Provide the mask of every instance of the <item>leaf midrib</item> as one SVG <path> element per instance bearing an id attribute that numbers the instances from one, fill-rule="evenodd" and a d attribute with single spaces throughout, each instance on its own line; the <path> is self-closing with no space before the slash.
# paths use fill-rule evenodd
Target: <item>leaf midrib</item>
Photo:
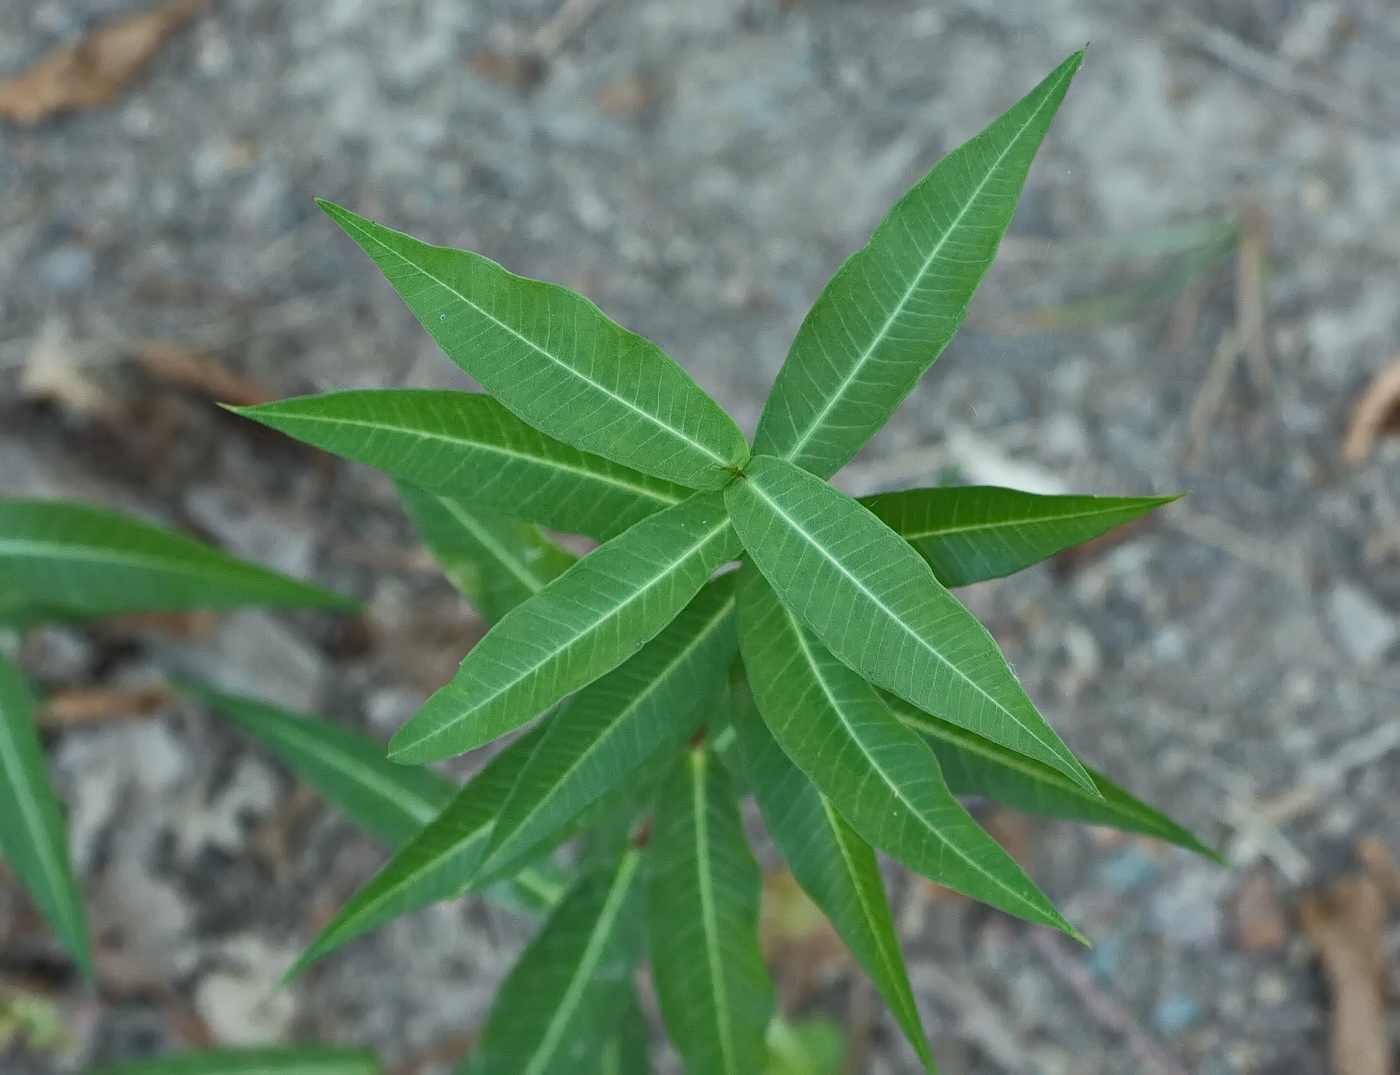
<path id="1" fill-rule="evenodd" d="M 718 950 L 718 924 L 711 869 L 711 857 L 706 790 L 708 758 L 704 750 L 693 750 L 690 756 L 692 810 L 695 816 L 697 871 L 697 890 L 701 906 L 702 930 L 711 985 L 714 995 L 717 1038 L 725 1071 L 734 1075 L 739 1075 L 731 1029 L 725 1016 L 729 1009 L 727 983 L 724 979 L 721 956 Z"/>
<path id="2" fill-rule="evenodd" d="M 945 230 L 889 316 L 818 415 L 810 423 L 799 441 L 782 457 L 791 462 L 803 451 L 868 362 L 876 350 L 885 340 L 894 324 L 902 314 L 934 260 L 938 257 L 949 238 L 959 227 L 972 206 L 980 197 L 996 171 L 1054 95 L 1053 88 L 1016 133 L 986 172 L 951 223 Z"/>
<path id="3" fill-rule="evenodd" d="M 453 518 L 532 594 L 538 593 L 549 581 L 529 570 L 529 566 L 509 548 L 497 540 L 495 536 L 454 499 L 438 496 L 438 500 Z"/>
<path id="4" fill-rule="evenodd" d="M 791 529 L 801 537 L 886 615 L 889 621 L 898 627 L 920 647 L 954 675 L 983 697 L 987 702 L 1053 755 L 1059 754 L 1052 744 L 1048 743 L 1032 728 L 1025 725 L 1018 717 L 934 648 L 898 616 L 858 578 L 854 576 L 841 560 L 833 555 L 788 514 L 750 478 L 749 485 L 755 494 L 765 501 L 773 512 L 787 522 Z M 914 560 L 923 567 L 923 560 Z M 935 587 L 940 585 L 934 580 Z"/>
<path id="5" fill-rule="evenodd" d="M 578 965 L 560 1002 L 546 1028 L 539 1047 L 524 1070 L 523 1075 L 541 1075 L 547 1068 L 567 1026 L 579 1004 L 595 968 L 600 963 L 616 919 L 640 860 L 640 852 L 631 848 L 625 855 L 615 876 Z"/>
<path id="6" fill-rule="evenodd" d="M 701 625 L 691 640 L 653 678 L 644 691 L 616 713 L 589 745 L 551 785 L 551 794 L 564 784 L 609 741 L 612 732 L 652 695 L 660 684 L 703 645 L 734 607 L 735 598 L 730 595 L 709 620 Z M 512 831 L 500 839 L 498 848 L 480 867 L 481 874 L 489 873 L 493 862 L 500 857 L 500 850 L 517 834 L 525 829 L 549 803 L 549 795 L 540 799 L 532 810 L 522 818 Z"/>
<path id="7" fill-rule="evenodd" d="M 494 454 L 540 466 L 549 467 L 628 491 L 671 506 L 681 502 L 658 490 L 632 484 L 621 479 L 619 475 L 584 469 L 557 460 L 515 451 L 503 445 L 482 440 L 472 440 L 447 434 L 408 428 L 404 426 L 366 420 L 290 411 L 280 413 L 269 411 L 269 415 L 286 416 L 298 422 L 318 422 L 422 439 Z M 603 460 L 613 466 L 628 469 L 624 465 L 611 460 Z M 571 451 L 589 454 L 571 445 L 563 445 Z"/>
<path id="8" fill-rule="evenodd" d="M 585 629 L 546 654 L 525 670 L 515 675 L 505 684 L 489 694 L 476 700 L 470 708 L 462 712 L 454 719 L 394 751 L 395 755 L 429 744 L 449 733 L 472 714 L 478 712 L 537 673 L 540 668 L 557 657 L 559 653 L 578 644 L 581 639 L 596 632 L 605 624 L 616 620 L 620 614 L 674 573 L 730 524 L 727 515 L 721 522 L 668 564 L 665 568 L 610 609 L 607 615 L 592 622 Z"/>
<path id="9" fill-rule="evenodd" d="M 1029 524 L 1046 524 L 1072 521 L 1111 514 L 1132 509 L 1128 506 L 1124 505 L 1113 509 L 1092 509 L 1083 511 L 1052 515 L 1029 516 L 1008 520 L 1000 520 L 995 522 L 942 527 L 937 529 L 917 530 L 911 532 L 896 531 L 904 540 L 912 542 L 931 538 L 958 535 L 971 532 L 1004 529 L 1012 529 Z"/>
<path id="10" fill-rule="evenodd" d="M 655 426 L 675 436 L 715 462 L 719 467 L 727 467 L 732 463 L 681 430 L 676 429 L 562 360 L 490 313 L 472 301 L 444 280 L 411 261 L 352 220 L 350 226 L 388 253 L 450 293 L 479 314 L 565 371 L 611 398 Z"/>
<path id="11" fill-rule="evenodd" d="M 1104 805 L 1104 799 L 1096 799 L 1080 786 L 1049 766 L 1045 766 L 1043 771 L 1033 764 L 1034 760 L 1012 752 L 1010 758 L 983 747 L 981 738 L 970 732 L 959 734 L 962 730 L 949 731 L 949 727 L 956 728 L 943 722 L 935 726 L 916 717 L 903 715 L 896 711 L 895 716 L 911 730 L 950 742 L 959 748 L 975 754 L 987 761 L 1015 771 L 1028 778 L 1051 784 L 1059 790 L 1071 792 L 1089 804 Z"/>
<path id="12" fill-rule="evenodd" d="M 944 848 L 978 874 L 984 877 L 1010 896 L 1015 903 L 1025 907 L 1034 907 L 1025 898 L 1000 879 L 984 870 L 953 841 L 945 838 L 923 818 L 922 814 L 907 798 L 900 787 L 894 783 L 852 727 L 841 705 L 821 671 L 820 666 L 811 650 L 802 625 L 792 617 L 791 612 L 784 607 L 783 611 L 788 620 L 811 671 L 851 741 L 857 746 L 868 763 L 870 771 L 875 773 L 911 816 L 920 819 L 923 830 L 927 832 Z"/>
<path id="13" fill-rule="evenodd" d="M 113 549 L 100 546 L 67 544 L 20 538 L 0 538 L 0 559 L 36 559 L 60 563 L 78 561 L 96 565 L 119 565 L 189 575 L 197 575 L 212 568 L 224 570 L 235 569 L 247 571 L 252 565 L 222 563 L 190 563 L 186 561 L 168 559 L 159 554 Z M 298 585 L 294 580 L 279 580 L 289 585 Z M 182 551 L 180 555 L 192 555 L 194 550 Z"/>

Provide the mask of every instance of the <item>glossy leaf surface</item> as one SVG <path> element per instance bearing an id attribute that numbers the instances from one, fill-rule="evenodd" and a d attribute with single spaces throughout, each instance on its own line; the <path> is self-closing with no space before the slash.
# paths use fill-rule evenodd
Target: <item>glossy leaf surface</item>
<path id="1" fill-rule="evenodd" d="M 593 551 L 529 600 L 511 611 L 468 653 L 454 679 L 427 701 L 390 742 L 391 757 L 404 762 L 427 762 L 471 750 L 527 722 L 560 699 L 621 664 L 661 631 L 699 591 L 713 571 L 737 554 L 738 545 L 718 494 L 696 494 L 681 504 L 650 517 Z"/>
<path id="2" fill-rule="evenodd" d="M 1225 865 L 1220 855 L 1165 815 L 1142 802 L 1092 768 L 1088 770 L 1102 798 L 1092 798 L 1061 773 L 921 711 L 888 694 L 884 700 L 905 724 L 925 737 L 939 760 L 951 790 L 957 795 L 980 795 L 1030 814 L 1087 823 L 1152 836 L 1187 849 Z"/>
<path id="3" fill-rule="evenodd" d="M 1029 168 L 1083 56 L 1076 52 L 1025 97 L 980 134 L 945 157 L 891 209 L 868 243 L 837 271 L 807 315 L 765 405 L 755 440 L 755 453 L 779 456 L 824 478 L 834 474 L 883 425 L 956 332 L 1011 220 Z"/>
<path id="4" fill-rule="evenodd" d="M 627 846 L 619 855 L 586 868 L 575 888 L 565 897 L 500 988 L 480 1040 L 461 1069 L 464 1075 L 544 1075 L 555 1072 L 584 1072 L 598 1069 L 632 995 L 631 973 L 641 948 L 642 934 L 636 927 L 641 905 L 641 850 Z"/>
<path id="5" fill-rule="evenodd" d="M 779 600 L 757 571 L 747 563 L 741 572 L 739 619 L 742 651 L 754 697 L 765 722 L 779 744 L 861 837 L 927 878 L 1014 915 L 1076 934 L 1014 861 L 964 810 L 946 785 L 935 757 L 923 740 L 894 716 L 873 687 L 830 653 Z"/>
<path id="6" fill-rule="evenodd" d="M 970 486 L 916 489 L 861 498 L 860 503 L 919 552 L 945 587 L 961 586 L 1009 575 L 1089 540 L 1177 498 L 1173 497 L 1112 497 L 1041 495 L 1006 488 Z"/>
<path id="7" fill-rule="evenodd" d="M 652 513 L 680 502 L 690 491 L 555 440 L 525 423 L 488 395 L 455 391 L 397 389 L 349 391 L 292 399 L 235 410 L 242 415 L 332 453 L 369 466 L 440 495 L 464 499 L 549 528 L 606 540 Z"/>
<path id="8" fill-rule="evenodd" d="M 88 1075 L 379 1075 L 380 1066 L 372 1054 L 358 1049 L 317 1046 L 296 1048 L 259 1048 L 214 1050 L 184 1053 L 130 1064 L 91 1070 Z"/>
<path id="9" fill-rule="evenodd" d="M 496 861 L 509 861 L 627 780 L 649 757 L 682 744 L 694 732 L 700 707 L 733 658 L 738 644 L 733 615 L 733 573 L 711 581 L 676 619 L 629 661 L 576 694 L 551 723 L 517 782 L 494 827 L 486 870 Z"/>
<path id="10" fill-rule="evenodd" d="M 459 498 L 442 497 L 400 481 L 396 485 L 402 503 L 429 551 L 457 590 L 462 593 L 487 622 L 499 621 L 511 608 L 531 597 L 575 562 L 575 557 L 540 532 L 537 527 Z"/>
<path id="11" fill-rule="evenodd" d="M 733 717 L 749 782 L 768 829 L 795 879 L 828 919 L 869 975 L 928 1072 L 935 1068 L 912 991 L 874 849 L 858 835 L 774 740 L 749 698 L 746 684 L 739 684 Z"/>
<path id="12" fill-rule="evenodd" d="M 63 812 L 51 782 L 34 723 L 34 701 L 18 668 L 0 653 L 0 853 L 87 978 L 92 976 L 92 956 L 79 892 L 70 857 Z"/>
<path id="13" fill-rule="evenodd" d="M 654 983 L 664 1024 L 690 1075 L 747 1075 L 762 1069 L 766 1052 L 764 1038 L 773 1009 L 773 988 L 759 950 L 757 929 L 762 877 L 744 836 L 735 790 L 724 767 L 706 746 L 689 750 L 673 767 L 662 785 L 654 817 L 655 827 L 648 853 L 647 918 Z"/>
<path id="14" fill-rule="evenodd" d="M 57 501 L 0 499 L 0 601 L 6 609 L 21 610 L 28 604 L 53 613 L 56 618 L 96 617 L 119 612 L 150 612 L 257 605 L 351 608 L 351 600 L 226 555 L 189 537 L 92 505 Z"/>
<path id="15" fill-rule="evenodd" d="M 736 424 L 685 371 L 654 344 L 612 322 L 590 300 L 558 285 L 516 276 L 479 254 L 428 245 L 326 202 L 319 203 L 368 254 L 447 355 L 516 415 L 552 437 L 644 472 L 696 489 L 718 489 L 729 479 L 725 469 L 745 463 L 748 448 Z"/>
<path id="16" fill-rule="evenodd" d="M 1095 792 L 1091 779 L 1030 702 L 990 634 L 934 577 L 931 569 L 909 546 L 867 510 L 825 482 L 781 460 L 756 456 L 745 480 L 735 481 L 724 493 L 733 524 L 750 556 L 782 599 L 837 657 L 873 682 L 923 708 L 1016 751 L 1046 762 Z"/>

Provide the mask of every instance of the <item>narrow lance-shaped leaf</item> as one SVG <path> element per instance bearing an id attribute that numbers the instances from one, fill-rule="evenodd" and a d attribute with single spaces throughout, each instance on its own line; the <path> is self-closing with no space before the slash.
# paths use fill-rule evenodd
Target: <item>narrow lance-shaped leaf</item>
<path id="1" fill-rule="evenodd" d="M 438 816 L 457 791 L 453 783 L 429 769 L 398 765 L 385 759 L 383 745 L 351 729 L 309 715 L 290 712 L 270 705 L 187 682 L 177 684 L 178 689 L 226 717 L 268 748 L 356 824 L 396 850 L 405 846 Z"/>
<path id="2" fill-rule="evenodd" d="M 939 581 L 949 588 L 1009 575 L 1098 536 L 1178 497 L 1112 497 L 1043 495 L 1002 488 L 973 486 L 916 489 L 861 498 L 860 503 L 911 545 L 928 562 Z"/>
<path id="3" fill-rule="evenodd" d="M 629 845 L 616 855 L 585 868 L 574 890 L 565 897 L 500 988 L 479 1041 L 460 1070 L 465 1075 L 545 1075 L 552 1072 L 597 1070 L 631 995 L 631 975 L 641 947 L 642 933 L 635 926 L 640 907 L 639 869 L 643 854 Z"/>
<path id="4" fill-rule="evenodd" d="M 733 524 L 749 554 L 781 598 L 836 656 L 870 680 L 922 708 L 1061 771 L 1097 795 L 1093 782 L 1027 697 L 988 631 L 937 581 L 928 565 L 903 541 L 870 512 L 822 480 L 778 459 L 756 456 L 744 480 L 736 480 L 724 493 Z"/>
<path id="5" fill-rule="evenodd" d="M 836 473 L 885 422 L 955 334 L 1011 220 L 1030 165 L 1082 59 L 1082 51 L 1071 56 L 1029 94 L 969 142 L 949 154 L 896 204 L 865 245 L 836 272 L 806 317 L 764 407 L 755 439 L 755 452 L 779 456 L 824 478 Z"/>
<path id="6" fill-rule="evenodd" d="M 647 917 L 654 985 L 663 1021 L 690 1075 L 750 1075 L 763 1069 L 766 1052 L 764 1036 L 773 1010 L 773 988 L 761 956 L 757 934 L 762 876 L 745 839 L 734 788 L 725 769 L 706 746 L 699 745 L 679 760 L 663 784 L 655 814 L 655 829 L 648 855 Z"/>
<path id="7" fill-rule="evenodd" d="M 0 653 L 0 820 L 0 853 L 87 978 L 92 977 L 92 957 L 81 901 L 69 854 L 62 811 L 50 780 L 35 728 L 33 700 L 20 671 Z"/>
<path id="8" fill-rule="evenodd" d="M 578 693 L 551 722 L 496 821 L 484 870 L 516 856 L 610 791 L 622 785 L 648 758 L 685 742 L 695 730 L 700 707 L 733 658 L 738 643 L 733 618 L 733 573 L 711 581 L 677 618 L 630 660 Z"/>
<path id="9" fill-rule="evenodd" d="M 498 753 L 468 782 L 431 822 L 412 839 L 370 881 L 352 896 L 285 975 L 290 980 L 312 963 L 343 944 L 395 918 L 427 905 L 456 896 L 479 867 L 496 816 L 547 725 L 542 722 Z"/>
<path id="10" fill-rule="evenodd" d="M 337 392 L 236 409 L 239 414 L 315 446 L 444 496 L 461 498 L 549 528 L 606 540 L 656 511 L 683 501 L 689 490 L 568 445 L 534 429 L 488 395 L 456 391 L 392 389 Z"/>
<path id="11" fill-rule="evenodd" d="M 663 629 L 699 591 L 714 570 L 737 554 L 738 546 L 719 494 L 696 494 L 681 504 L 646 519 L 589 554 L 530 599 L 510 612 L 468 653 L 454 679 L 427 701 L 390 742 L 391 757 L 402 762 L 428 762 L 473 749 L 523 724 L 565 696 L 621 664 Z"/>
<path id="12" fill-rule="evenodd" d="M 950 789 L 957 795 L 979 795 L 1027 813 L 1109 827 L 1159 838 L 1225 865 L 1225 859 L 1182 827 L 1160 812 L 1137 799 L 1093 768 L 1087 769 L 1102 798 L 1092 798 L 1061 773 L 928 714 L 891 695 L 884 696 L 889 707 L 908 727 L 924 735 L 939 760 Z"/>
<path id="13" fill-rule="evenodd" d="M 718 489 L 728 478 L 726 471 L 747 461 L 747 444 L 735 423 L 684 370 L 654 344 L 612 322 L 588 299 L 558 285 L 515 276 L 479 254 L 428 245 L 324 201 L 320 205 L 369 255 L 447 355 L 517 416 L 553 437 L 647 473 L 697 489 Z"/>
<path id="14" fill-rule="evenodd" d="M 172 1056 L 92 1070 L 87 1075 L 379 1075 L 380 1067 L 373 1054 L 360 1049 L 316 1046 L 295 1048 L 258 1048 L 215 1050 L 177 1054 Z"/>
<path id="15" fill-rule="evenodd" d="M 749 782 L 768 829 L 795 879 L 824 913 L 875 984 L 928 1072 L 935 1068 L 918 1013 L 874 850 L 856 833 L 777 744 L 754 707 L 741 676 L 733 686 L 733 717 Z"/>
<path id="16" fill-rule="evenodd" d="M 101 616 L 119 612 L 146 612 L 257 605 L 350 608 L 353 601 L 220 553 L 191 538 L 92 505 L 44 500 L 0 500 L 0 601 L 9 610 L 31 605 L 54 613 L 56 618 Z"/>
<path id="17" fill-rule="evenodd" d="M 628 998 L 617 1024 L 616 1030 L 604 1048 L 599 1065 L 600 1075 L 652 1075 L 649 1056 L 650 1042 L 650 1029 L 634 990 L 629 992 Z"/>
<path id="18" fill-rule="evenodd" d="M 779 600 L 752 564 L 741 569 L 739 614 L 741 650 L 759 712 L 778 743 L 861 837 L 927 878 L 1014 915 L 1078 936 L 1015 862 L 963 809 L 944 782 L 937 760 L 928 746 L 889 711 L 874 688 L 826 649 Z"/>
<path id="19" fill-rule="evenodd" d="M 512 608 L 531 597 L 575 562 L 575 557 L 542 534 L 537 527 L 457 498 L 440 496 L 403 482 L 395 483 L 401 502 L 429 550 L 450 581 L 488 622 L 498 621 Z"/>

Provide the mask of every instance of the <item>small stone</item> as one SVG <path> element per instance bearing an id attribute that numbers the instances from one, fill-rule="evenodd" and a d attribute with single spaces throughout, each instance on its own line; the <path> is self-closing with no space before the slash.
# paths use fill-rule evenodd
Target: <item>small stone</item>
<path id="1" fill-rule="evenodd" d="M 1348 655 L 1359 664 L 1366 667 L 1377 667 L 1400 635 L 1400 630 L 1394 618 L 1359 587 L 1350 583 L 1341 583 L 1334 588 L 1328 598 L 1328 610 L 1337 642 Z"/>
<path id="2" fill-rule="evenodd" d="M 1272 884 L 1267 876 L 1256 872 L 1246 880 L 1237 894 L 1234 905 L 1236 936 L 1241 947 L 1250 950 L 1274 950 L 1282 947 L 1288 940 L 1287 923 L 1277 903 Z"/>
<path id="3" fill-rule="evenodd" d="M 217 688 L 231 693 L 245 695 L 293 710 L 312 711 L 319 705 L 328 663 L 316 648 L 268 614 L 256 611 L 243 611 L 227 616 L 218 634 L 204 652 L 190 656 L 198 675 Z"/>
<path id="4" fill-rule="evenodd" d="M 1220 900 L 1228 877 L 1221 871 L 1209 872 L 1201 868 L 1190 867 L 1182 871 L 1177 877 L 1161 886 L 1154 894 L 1151 905 L 1151 916 L 1158 930 L 1167 938 L 1186 947 L 1210 948 L 1219 944 L 1223 930 Z"/>
<path id="5" fill-rule="evenodd" d="M 220 950 L 228 969 L 209 974 L 196 986 L 194 998 L 196 1010 L 219 1043 L 240 1046 L 271 1044 L 284 1039 L 296 1015 L 296 999 L 291 991 L 279 988 L 279 980 L 295 959 L 294 954 L 275 949 L 253 935 L 231 938 Z"/>
<path id="6" fill-rule="evenodd" d="M 1165 1036 L 1173 1036 L 1182 1032 L 1197 1022 L 1200 1016 L 1200 1008 L 1195 999 L 1184 993 L 1174 992 L 1164 997 L 1155 1007 L 1153 1013 L 1153 1022 L 1157 1030 Z"/>

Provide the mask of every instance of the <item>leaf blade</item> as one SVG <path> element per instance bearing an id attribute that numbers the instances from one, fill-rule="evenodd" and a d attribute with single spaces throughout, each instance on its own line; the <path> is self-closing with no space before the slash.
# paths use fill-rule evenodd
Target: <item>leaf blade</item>
<path id="1" fill-rule="evenodd" d="M 498 992 L 480 1039 L 462 1068 L 463 1075 L 543 1075 L 565 1068 L 586 1070 L 599 1063 L 631 995 L 631 971 L 640 950 L 641 932 L 629 928 L 639 907 L 641 850 L 627 845 L 614 860 L 587 870 L 527 949 Z"/>
<path id="2" fill-rule="evenodd" d="M 561 286 L 514 276 L 481 255 L 429 245 L 384 227 L 323 200 L 320 206 L 366 251 L 448 356 L 515 414 L 553 437 L 642 471 L 695 489 L 718 489 L 727 479 L 726 469 L 744 464 L 748 448 L 738 427 L 680 366 L 651 342 L 618 326 L 587 299 Z"/>
<path id="3" fill-rule="evenodd" d="M 750 556 L 784 601 L 836 656 L 877 685 L 1011 749 L 1045 761 L 1096 794 L 1091 779 L 1026 696 L 990 634 L 934 577 L 930 567 L 902 540 L 865 509 L 818 478 L 780 460 L 761 456 L 754 458 L 745 480 L 735 481 L 724 493 L 732 522 Z"/>
<path id="4" fill-rule="evenodd" d="M 1049 496 L 996 487 L 957 486 L 908 490 L 861 498 L 859 502 L 907 542 L 928 562 L 939 582 L 949 588 L 1009 575 L 1133 520 L 1178 497 L 1127 497 Z"/>
<path id="5" fill-rule="evenodd" d="M 295 1048 L 255 1048 L 200 1051 L 93 1070 L 89 1075 L 378 1075 L 381 1069 L 375 1057 L 366 1050 L 325 1046 Z"/>
<path id="6" fill-rule="evenodd" d="M 754 707 L 746 685 L 740 684 L 733 718 L 749 783 L 769 831 L 795 879 L 830 920 L 834 928 L 869 975 L 928 1072 L 934 1071 L 934 1064 L 913 995 L 874 850 L 846 822 L 776 742 Z"/>
<path id="7" fill-rule="evenodd" d="M 466 656 L 453 680 L 431 697 L 390 742 L 390 757 L 403 762 L 428 762 L 469 750 L 518 727 L 564 696 L 621 664 L 664 628 L 699 591 L 714 570 L 737 554 L 738 546 L 718 494 L 695 494 L 683 503 L 648 518 L 598 548 L 500 621 Z"/>
<path id="8" fill-rule="evenodd" d="M 965 145 L 949 154 L 902 198 L 878 226 L 870 241 L 838 270 L 808 313 L 766 402 L 755 439 L 754 453 L 779 456 L 825 478 L 836 472 L 880 428 L 957 331 L 972 296 L 995 256 L 1036 152 L 1082 58 L 1083 50 L 1072 55 L 1025 97 Z"/>
<path id="9" fill-rule="evenodd" d="M 741 572 L 739 616 L 741 648 L 759 711 L 779 745 L 862 838 L 927 878 L 1017 916 L 1078 936 L 1015 862 L 961 807 L 948 789 L 931 749 L 888 710 L 873 687 L 829 652 L 780 601 L 756 569 L 747 563 Z"/>
<path id="10" fill-rule="evenodd" d="M 692 733 L 710 686 L 725 672 L 737 649 L 732 574 L 710 581 L 680 615 L 634 657 L 575 696 L 551 722 L 549 728 L 518 779 L 495 824 L 483 870 L 522 852 L 622 783 L 649 758 L 684 742 Z"/>
<path id="11" fill-rule="evenodd" d="M 607 540 L 649 515 L 684 500 L 689 490 L 563 443 L 532 428 L 487 394 L 455 391 L 394 389 L 343 391 L 235 409 L 237 413 L 297 439 L 444 496 L 459 496 L 469 487 L 474 502 L 548 528 Z"/>
<path id="12" fill-rule="evenodd" d="M 0 853 L 89 981 L 93 977 L 92 954 L 78 886 L 70 857 L 63 813 L 48 773 L 34 723 L 34 702 L 19 670 L 0 653 L 0 818 Z"/>
<path id="13" fill-rule="evenodd" d="M 22 610 L 26 604 L 61 617 L 95 617 L 120 612 L 151 612 L 256 605 L 353 609 L 354 601 L 221 553 L 185 535 L 91 505 L 49 500 L 0 499 L 0 586 L 5 606 Z"/>
<path id="14" fill-rule="evenodd" d="M 757 936 L 761 875 L 744 836 L 735 793 L 725 769 L 706 746 L 700 744 L 678 760 L 663 785 L 654 817 L 655 829 L 648 851 L 647 920 L 656 995 L 665 1026 L 688 1071 L 698 1075 L 743 1075 L 762 1070 L 766 1055 L 765 1036 L 773 1008 L 773 988 L 760 954 Z"/>

